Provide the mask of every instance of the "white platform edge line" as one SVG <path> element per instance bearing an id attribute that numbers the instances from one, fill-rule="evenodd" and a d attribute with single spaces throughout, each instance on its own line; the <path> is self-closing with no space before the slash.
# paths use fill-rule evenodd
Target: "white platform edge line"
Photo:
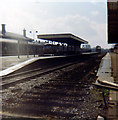
<path id="1" fill-rule="evenodd" d="M 0 77 L 6 75 L 19 69 L 23 67 L 24 67 L 24 66 L 36 61 L 37 60 L 41 59 L 39 58 L 32 58 L 23 62 L 13 66 L 1 71 L 0 72 Z"/>
<path id="2" fill-rule="evenodd" d="M 109 66 L 105 66 L 110 69 L 108 70 L 111 71 L 111 57 L 109 53 L 107 53 L 102 59 L 100 64 L 99 67 L 98 71 L 96 76 L 99 76 L 101 72 L 101 69 L 106 69 L 102 67 L 104 62 L 106 61 L 104 60 L 109 60 Z M 110 73 L 109 72 L 109 74 L 110 74 Z"/>
<path id="3" fill-rule="evenodd" d="M 52 58 L 50 59 L 61 57 L 66 57 L 64 56 L 54 56 L 48 57 L 50 56 L 46 57 L 42 57 L 44 58 L 40 57 L 36 58 L 32 58 L 23 62 L 8 68 L 4 70 L 0 71 L 0 77 L 7 75 L 23 67 L 36 61 L 40 59 L 45 59 Z"/>

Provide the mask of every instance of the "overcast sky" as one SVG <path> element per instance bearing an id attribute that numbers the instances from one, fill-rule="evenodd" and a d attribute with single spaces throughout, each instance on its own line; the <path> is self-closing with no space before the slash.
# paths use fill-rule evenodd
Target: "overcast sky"
<path id="1" fill-rule="evenodd" d="M 43 0 L 0 0 L 0 21 L 1 25 L 2 23 L 6 24 L 6 29 L 7 31 L 22 34 L 22 30 L 25 28 L 27 31 L 27 35 L 30 36 L 34 36 L 28 31 L 38 31 L 40 35 L 41 34 L 46 33 L 72 33 L 88 41 L 91 46 L 94 47 L 98 44 L 104 48 L 110 47 L 107 43 L 107 9 L 106 11 L 107 6 L 105 0 L 83 0 L 85 2 L 82 2 L 82 0 L 72 0 Z"/>

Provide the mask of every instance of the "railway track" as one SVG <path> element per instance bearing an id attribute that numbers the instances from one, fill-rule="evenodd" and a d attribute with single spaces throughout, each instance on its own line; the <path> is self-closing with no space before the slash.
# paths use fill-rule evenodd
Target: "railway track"
<path id="1" fill-rule="evenodd" d="M 0 83 L 0 88 L 1 86 L 3 90 L 4 89 L 8 87 L 12 86 L 21 82 L 25 81 L 29 80 L 28 81 L 36 77 L 40 77 L 41 75 L 45 75 L 55 71 L 58 70 L 59 70 L 66 67 L 76 64 L 79 62 L 80 62 L 84 59 L 80 58 L 82 59 L 77 60 L 79 59 L 75 60 L 76 59 L 68 60 L 69 61 L 65 60 L 64 61 L 57 64 L 58 63 L 54 63 L 45 67 L 41 68 L 37 68 L 32 70 L 28 70 L 23 72 L 18 72 L 14 74 L 15 73 L 5 76 L 1 77 L 2 81 Z"/>
<path id="2" fill-rule="evenodd" d="M 45 71 L 46 73 L 44 74 L 42 70 L 43 75 L 47 74 L 48 73 L 53 72 L 56 70 L 60 70 L 63 68 L 67 67 L 67 68 L 72 65 L 74 65 L 74 71 L 70 67 L 70 71 L 65 70 L 62 75 L 60 75 L 57 77 L 53 78 L 46 82 L 42 84 L 36 84 L 32 87 L 23 92 L 22 90 L 18 88 L 10 90 L 11 91 L 12 91 L 11 95 L 7 100 L 5 96 L 5 100 L 3 103 L 3 115 L 6 115 L 14 117 L 17 116 L 17 117 L 36 118 L 44 118 L 44 120 L 54 118 L 68 119 L 75 117 L 79 120 L 80 119 L 87 118 L 87 119 L 96 117 L 98 112 L 98 106 L 99 104 L 96 105 L 95 101 L 92 96 L 91 91 L 89 88 L 91 85 L 91 76 L 86 75 L 99 63 L 101 58 L 102 58 L 102 54 L 97 61 L 96 56 L 91 57 L 89 60 L 84 60 L 83 62 L 75 63 L 69 63 L 64 66 L 57 66 L 53 68 L 47 69 L 50 71 Z M 39 75 L 34 76 L 39 83 L 40 81 L 37 76 L 41 76 Z M 33 79 L 32 76 L 31 79 Z"/>
<path id="3" fill-rule="evenodd" d="M 60 69 L 73 65 L 79 62 L 72 62 L 74 63 L 70 63 L 63 65 L 57 66 L 52 68 L 48 68 L 42 69 L 41 68 L 28 71 L 24 72 L 11 75 L 5 76 L 7 77 L 2 77 L 2 83 L 0 85 L 2 88 L 2 89 L 12 86 L 10 85 L 18 84 L 18 83 L 32 79 L 36 77 L 38 77 L 42 75 L 49 74 L 51 72 L 53 72 Z"/>

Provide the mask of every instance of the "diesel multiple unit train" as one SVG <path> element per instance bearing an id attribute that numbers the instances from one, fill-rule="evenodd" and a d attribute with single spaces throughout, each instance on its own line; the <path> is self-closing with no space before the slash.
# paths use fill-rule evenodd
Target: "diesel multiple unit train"
<path id="1" fill-rule="evenodd" d="M 76 48 L 76 51 L 75 48 L 73 46 L 61 45 L 57 44 L 57 45 L 47 43 L 42 45 L 42 44 L 36 42 L 32 42 L 20 41 L 12 39 L 8 39 L 0 38 L 0 49 L 1 47 L 0 54 L 2 56 L 6 56 L 19 55 L 17 54 L 22 55 L 35 55 L 33 54 L 38 55 L 43 55 L 47 54 L 58 55 L 73 54 L 84 52 L 90 52 L 91 50 L 90 45 L 84 45 L 84 48 L 83 46 L 80 50 L 80 48 Z"/>

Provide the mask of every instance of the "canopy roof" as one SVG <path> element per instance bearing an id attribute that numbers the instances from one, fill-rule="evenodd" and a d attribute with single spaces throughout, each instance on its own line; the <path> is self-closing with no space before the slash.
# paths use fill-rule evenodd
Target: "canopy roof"
<path id="1" fill-rule="evenodd" d="M 64 33 L 62 34 L 42 34 L 38 35 L 39 40 L 40 39 L 54 41 L 64 43 L 66 43 L 70 45 L 80 45 L 82 43 L 88 43 L 88 42 L 79 37 L 69 33 Z"/>
<path id="2" fill-rule="evenodd" d="M 113 1 L 109 2 L 108 3 L 108 43 L 111 43 L 109 44 L 114 43 L 112 44 L 116 43 L 115 44 L 117 43 L 118 45 L 118 1 L 116 2 L 111 2 Z"/>

